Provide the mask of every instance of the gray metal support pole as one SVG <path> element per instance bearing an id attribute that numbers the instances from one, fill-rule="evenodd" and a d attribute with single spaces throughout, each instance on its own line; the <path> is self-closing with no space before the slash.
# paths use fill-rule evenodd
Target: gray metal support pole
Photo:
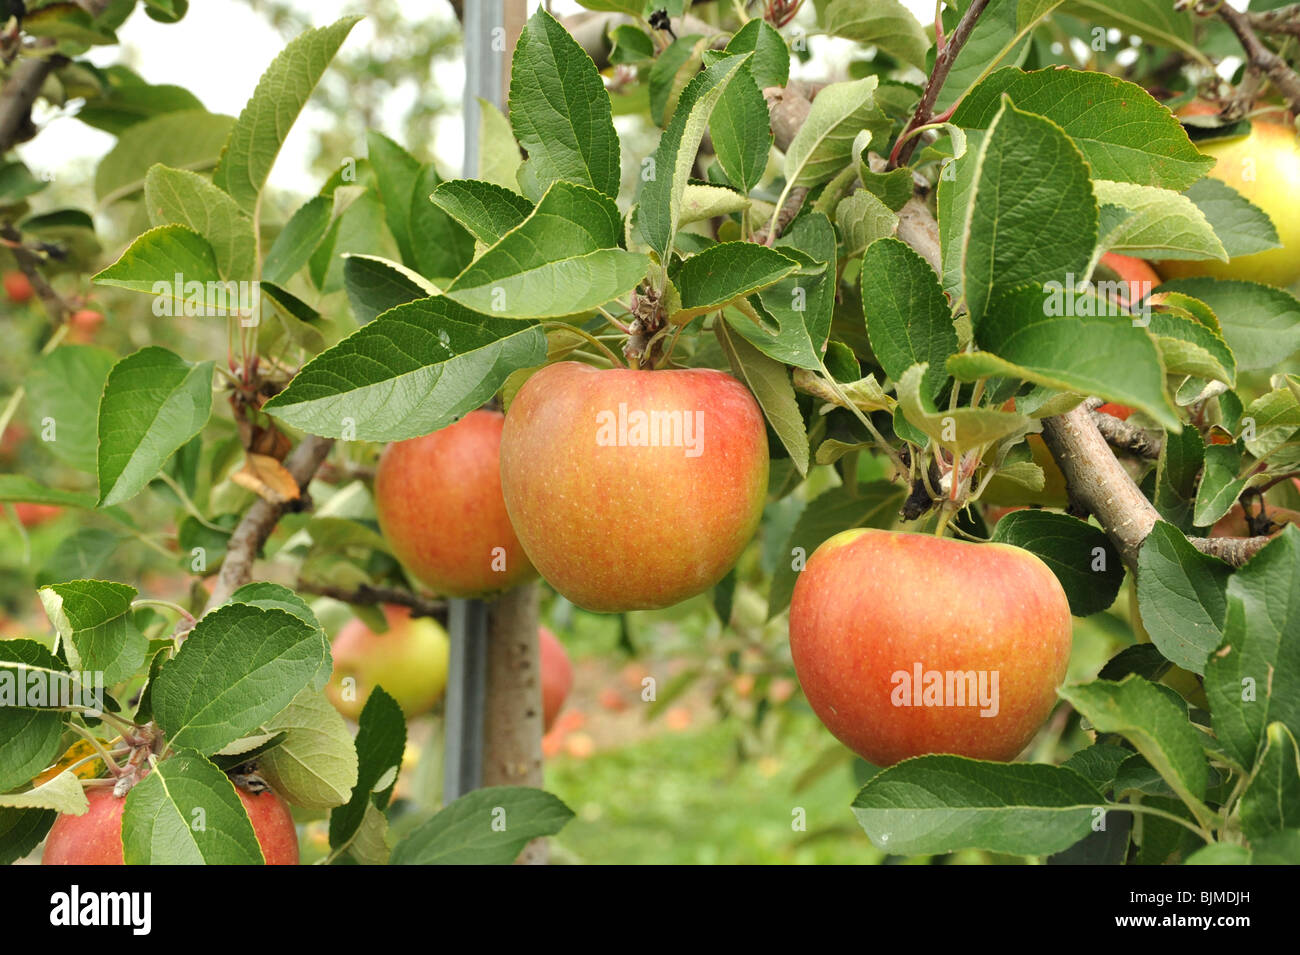
<path id="1" fill-rule="evenodd" d="M 445 709 L 444 802 L 449 803 L 483 784 L 484 716 L 486 691 L 488 606 L 479 600 L 452 600 L 449 617 L 451 644 L 449 681 Z M 504 0 L 466 0 L 463 21 L 463 41 L 466 71 L 463 112 L 465 121 L 463 176 L 472 178 L 478 175 L 479 98 L 498 104 L 505 103 L 504 77 L 499 52 L 493 52 L 493 44 L 500 44 L 504 29 Z"/>

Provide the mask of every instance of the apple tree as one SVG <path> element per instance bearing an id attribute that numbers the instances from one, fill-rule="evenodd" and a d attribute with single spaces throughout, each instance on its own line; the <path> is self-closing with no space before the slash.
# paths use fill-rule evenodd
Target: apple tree
<path id="1" fill-rule="evenodd" d="M 505 109 L 480 102 L 476 175 L 452 178 L 377 131 L 299 208 L 278 209 L 266 181 L 291 125 L 356 21 L 305 31 L 269 66 L 239 118 L 210 115 L 188 94 L 80 60 L 132 12 L 134 1 L 30 9 L 7 26 L 0 153 L 30 136 L 36 98 L 83 97 L 82 117 L 119 137 L 95 171 L 96 199 L 116 216 L 107 233 L 81 210 L 40 208 L 41 180 L 14 158 L 0 168 L 0 224 L 13 267 L 33 289 L 22 372 L 0 424 L 24 418 L 45 446 L 0 479 L 0 501 L 84 512 L 86 524 L 35 583 L 54 636 L 0 641 L 0 855 L 13 861 L 111 791 L 126 863 L 273 861 L 245 794 L 263 792 L 328 817 L 331 862 L 512 861 L 531 840 L 557 833 L 573 813 L 534 784 L 477 789 L 392 838 L 386 831 L 407 728 L 397 700 L 376 689 L 351 728 L 324 696 L 333 661 L 315 595 L 439 616 L 439 596 L 464 596 L 421 572 L 430 550 L 394 546 L 414 528 L 437 539 L 438 522 L 383 521 L 390 496 L 442 500 L 411 471 L 387 492 L 374 468 L 380 450 L 460 428 L 483 410 L 499 416 L 499 485 L 513 536 L 550 593 L 605 614 L 668 607 L 707 591 L 725 631 L 753 598 L 790 636 L 762 646 L 773 673 L 793 672 L 826 729 L 866 762 L 845 805 L 877 848 L 906 857 L 964 850 L 1088 863 L 1300 862 L 1300 530 L 1288 522 L 1300 500 L 1299 227 L 1287 204 L 1300 179 L 1296 11 L 1185 0 L 953 0 L 923 24 L 898 0 L 769 0 L 731 5 L 594 0 L 575 18 L 536 11 L 496 54 L 509 74 Z M 510 575 L 502 606 L 525 671 L 536 662 L 535 586 Z M 91 294 L 113 303 L 108 323 L 133 330 L 118 353 L 75 341 L 72 316 Z M 158 595 L 131 549 L 179 562 L 202 589 L 188 604 Z M 540 737 L 539 687 L 530 677 L 514 728 L 527 755 Z M 178 18 L 184 4 L 144 0 L 150 16 Z"/>

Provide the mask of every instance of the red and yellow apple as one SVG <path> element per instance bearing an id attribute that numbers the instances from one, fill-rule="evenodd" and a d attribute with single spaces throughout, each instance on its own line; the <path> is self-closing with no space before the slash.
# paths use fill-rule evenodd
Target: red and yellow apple
<path id="1" fill-rule="evenodd" d="M 796 674 L 812 709 L 834 736 L 869 762 L 882 767 L 922 754 L 947 753 L 989 760 L 1011 760 L 1024 749 L 1052 710 L 1069 660 L 1072 627 L 1069 607 L 1060 583 L 1039 557 L 1006 544 L 977 544 L 917 534 L 855 528 L 832 537 L 814 552 L 796 582 L 789 614 L 790 643 Z"/>
<path id="2" fill-rule="evenodd" d="M 414 577 L 438 593 L 455 597 L 475 597 L 506 589 L 532 578 L 535 574 L 511 526 L 502 495 L 499 461 L 504 416 L 497 411 L 475 410 L 454 424 L 426 436 L 390 444 L 382 455 L 375 477 L 375 501 L 380 527 L 394 554 Z"/>
<path id="3" fill-rule="evenodd" d="M 6 272 L 3 278 L 3 287 L 8 298 L 15 304 L 24 304 L 33 297 L 34 289 L 26 275 L 17 271 Z"/>
<path id="4" fill-rule="evenodd" d="M 573 603 L 591 611 L 612 612 L 660 608 L 676 604 L 715 585 L 734 564 L 758 527 L 767 487 L 768 453 L 763 415 L 751 394 L 739 381 L 719 371 L 704 369 L 648 371 L 624 369 L 600 370 L 574 361 L 545 366 L 526 381 L 508 410 L 501 446 L 502 488 L 512 524 L 530 560 L 553 587 Z"/>
<path id="5" fill-rule="evenodd" d="M 539 627 L 539 651 L 544 732 L 549 732 L 564 704 L 573 684 L 573 668 L 565 648 L 555 635 L 546 627 Z"/>
<path id="6" fill-rule="evenodd" d="M 121 829 L 126 797 L 115 797 L 109 787 L 87 790 L 88 812 L 79 816 L 60 814 L 56 819 L 47 838 L 42 858 L 42 865 L 125 865 Z M 236 785 L 236 791 L 249 817 L 267 865 L 298 865 L 299 849 L 296 829 L 288 805 L 274 792 L 268 789 L 255 795 Z"/>
<path id="7" fill-rule="evenodd" d="M 1300 191 L 1300 148 L 1295 129 L 1290 123 L 1271 117 L 1252 120 L 1251 132 L 1245 136 L 1197 143 L 1198 150 L 1218 160 L 1210 174 L 1231 186 L 1270 216 L 1277 230 L 1281 247 L 1234 258 L 1227 262 L 1215 260 L 1169 260 L 1158 263 L 1159 272 L 1167 278 L 1198 276 L 1245 280 L 1285 287 L 1300 279 L 1300 216 L 1295 215 L 1294 202 Z M 1191 104 L 1179 112 L 1184 115 L 1206 112 L 1204 105 Z"/>
<path id="8" fill-rule="evenodd" d="M 360 619 L 352 619 L 339 632 L 332 645 L 334 669 L 326 689 L 327 697 L 346 718 L 357 720 L 374 687 L 379 685 L 396 700 L 408 718 L 428 712 L 441 699 L 446 686 L 451 643 L 446 632 L 433 618 L 412 617 L 409 608 L 391 605 L 383 608 L 389 630 L 377 634 Z"/>

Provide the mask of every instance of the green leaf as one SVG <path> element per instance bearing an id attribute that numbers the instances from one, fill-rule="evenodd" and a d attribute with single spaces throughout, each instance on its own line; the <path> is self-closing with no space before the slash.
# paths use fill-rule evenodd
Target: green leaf
<path id="1" fill-rule="evenodd" d="M 20 475 L 0 475 L 0 503 L 19 502 L 26 502 L 86 509 L 95 508 L 95 495 L 87 493 L 50 488 L 36 482 L 28 477 Z"/>
<path id="2" fill-rule="evenodd" d="M 1203 675 L 1208 656 L 1222 643 L 1226 604 L 1226 588 L 1232 570 L 1221 561 L 1198 552 L 1177 528 L 1162 521 L 1155 524 L 1140 549 L 1137 573 L 1137 598 L 1143 626 L 1163 655 L 1178 666 Z"/>
<path id="3" fill-rule="evenodd" d="M 1089 684 L 1063 687 L 1059 692 L 1099 733 L 1117 733 L 1129 740 L 1187 805 L 1203 819 L 1206 808 L 1201 803 L 1207 788 L 1208 768 L 1199 733 L 1188 720 L 1186 711 L 1157 685 L 1134 674 L 1118 682 L 1098 680 Z"/>
<path id="4" fill-rule="evenodd" d="M 1257 283 L 1201 277 L 1193 277 L 1166 282 L 1159 286 L 1157 292 L 1181 292 L 1206 304 L 1220 319 L 1223 337 L 1234 354 L 1238 371 L 1270 369 L 1300 348 L 1300 301 L 1284 290 Z"/>
<path id="5" fill-rule="evenodd" d="M 1285 724 L 1276 721 L 1267 727 L 1265 746 L 1248 787 L 1241 797 L 1240 814 L 1242 830 L 1252 843 L 1289 828 L 1300 827 L 1300 758 L 1295 737 Z"/>
<path id="6" fill-rule="evenodd" d="M 172 314 L 187 315 L 186 299 L 194 300 L 199 308 L 191 307 L 188 314 L 223 315 L 228 311 L 205 292 L 207 287 L 221 279 L 213 249 L 201 235 L 184 225 L 166 225 L 153 228 L 138 236 L 115 263 L 94 276 L 92 280 L 99 284 L 153 294 L 165 300 Z M 236 303 L 239 298 L 237 294 L 233 298 Z"/>
<path id="7" fill-rule="evenodd" d="M 1088 170 L 1079 151 L 1060 128 L 1047 119 L 1019 110 L 1006 97 L 977 148 L 958 163 L 973 164 L 973 185 L 965 199 L 956 253 L 967 306 L 977 333 L 996 292 L 1027 283 L 1062 282 L 1071 274 L 1083 275 L 1096 245 L 1097 209 Z"/>
<path id="8" fill-rule="evenodd" d="M 201 109 L 170 112 L 139 122 L 122 131 L 115 146 L 107 153 L 96 168 L 94 185 L 96 199 L 104 206 L 137 193 L 143 188 L 145 175 L 152 166 L 159 163 L 173 168 L 200 171 L 214 167 L 236 121 L 231 117 L 210 113 Z"/>
<path id="9" fill-rule="evenodd" d="M 267 732 L 287 732 L 284 742 L 259 757 L 259 770 L 276 791 L 293 804 L 311 809 L 329 809 L 347 802 L 358 778 L 358 761 L 356 749 L 342 717 L 322 693 L 309 687 L 305 689 L 282 711 L 262 725 Z"/>
<path id="10" fill-rule="evenodd" d="M 795 272 L 800 266 L 799 262 L 772 248 L 749 242 L 737 241 L 716 244 L 692 256 L 670 269 L 670 277 L 677 295 L 669 298 L 668 319 L 672 324 L 684 325 L 694 318 L 733 303 L 761 289 L 768 288 Z"/>
<path id="11" fill-rule="evenodd" d="M 998 763 L 977 761 L 949 755 L 932 755 L 910 759 L 877 774 L 859 792 L 852 805 L 854 815 L 875 846 L 896 855 L 941 854 L 966 848 L 1013 854 L 1048 854 L 1063 850 L 1089 834 L 1095 811 L 1104 801 L 1092 783 L 1071 769 L 1044 764 Z"/>
<path id="12" fill-rule="evenodd" d="M 1047 118 L 1069 136 L 1089 166 L 1094 178 L 1156 187 L 1182 192 L 1207 173 L 1214 161 L 1198 152 L 1183 127 L 1164 105 L 1138 85 L 1099 71 L 1050 68 L 1026 73 L 1013 67 L 995 71 L 970 92 L 951 119 L 954 124 L 969 129 L 989 129 L 995 122 L 1005 93 L 1020 110 Z"/>
<path id="13" fill-rule="evenodd" d="M 1194 428 L 1184 428 L 1180 433 L 1167 433 L 1158 458 L 1153 502 L 1162 518 L 1184 533 L 1190 533 L 1192 526 L 1192 514 L 1197 488 L 1197 481 L 1204 463 L 1205 444 L 1200 432 Z"/>
<path id="14" fill-rule="evenodd" d="M 211 413 L 213 361 L 191 364 L 163 347 L 149 346 L 118 361 L 108 375 L 98 414 L 99 453 L 98 458 L 99 506 L 109 506 L 130 499 L 151 482 L 173 453 L 200 431 Z"/>
<path id="15" fill-rule="evenodd" d="M 950 69 L 946 80 L 936 99 L 936 110 L 945 110 L 953 106 L 973 86 L 1000 65 L 1023 63 L 1031 46 L 1028 34 L 1033 22 L 1027 15 L 1041 16 L 1054 5 L 1050 0 L 1046 3 L 1024 2 L 1020 0 L 990 0 Z M 955 29 L 957 21 L 956 8 L 951 8 L 945 22 L 949 30 Z"/>
<path id="16" fill-rule="evenodd" d="M 869 191 L 861 189 L 838 201 L 835 210 L 836 224 L 843 238 L 845 258 L 852 259 L 864 253 L 869 246 L 878 240 L 893 236 L 897 229 L 899 220 L 886 204 Z"/>
<path id="17" fill-rule="evenodd" d="M 561 317 L 585 312 L 633 289 L 645 276 L 649 263 L 647 256 L 617 248 L 622 232 L 622 221 L 614 201 L 591 188 L 558 181 L 551 186 L 531 214 L 475 260 L 447 286 L 445 294 L 461 304 L 483 314 L 514 318 Z"/>
<path id="18" fill-rule="evenodd" d="M 1090 781 L 1104 794 L 1109 792 L 1115 781 L 1118 769 L 1123 762 L 1133 755 L 1132 750 L 1114 743 L 1102 742 L 1095 743 L 1075 753 L 1062 764 L 1066 768 L 1071 769 Z"/>
<path id="19" fill-rule="evenodd" d="M 688 185 L 683 195 L 681 219 L 679 224 L 683 225 L 720 216 L 725 216 L 740 212 L 752 206 L 749 198 L 731 188 L 693 183 Z"/>
<path id="20" fill-rule="evenodd" d="M 760 90 L 773 86 L 785 86 L 789 78 L 790 53 L 784 38 L 777 29 L 760 17 L 754 17 L 744 24 L 729 40 L 725 51 L 730 54 L 754 53 L 746 67 Z"/>
<path id="21" fill-rule="evenodd" d="M 1021 510 L 1004 515 L 995 526 L 992 541 L 1016 546 L 1035 554 L 1051 569 L 1064 589 L 1073 615 L 1083 617 L 1106 610 L 1113 603 L 1124 580 L 1125 572 L 1120 556 L 1103 532 L 1085 521 L 1064 514 L 1043 510 Z"/>
<path id="22" fill-rule="evenodd" d="M 519 187 L 519 175 L 523 160 L 509 120 L 496 105 L 480 97 L 476 101 L 479 110 L 478 161 L 477 178 L 515 192 Z"/>
<path id="23" fill-rule="evenodd" d="M 832 83 L 821 90 L 815 99 L 806 119 L 797 132 L 785 155 L 784 172 L 787 182 L 795 186 L 813 186 L 829 180 L 854 160 L 852 149 L 854 141 L 860 131 L 879 122 L 880 113 L 873 100 L 879 78 L 871 76 L 858 80 Z"/>
<path id="24" fill-rule="evenodd" d="M 1239 445 L 1211 445 L 1205 448 L 1205 463 L 1195 502 L 1193 522 L 1198 528 L 1211 526 L 1229 511 L 1248 482 L 1249 476 L 1237 477 L 1242 468 L 1241 451 Z"/>
<path id="25" fill-rule="evenodd" d="M 232 602 L 210 612 L 198 622 L 175 657 L 163 665 L 151 689 L 154 717 L 174 745 L 211 753 L 254 731 L 266 720 L 283 710 L 314 676 L 321 664 L 322 646 L 318 627 L 284 610 Z"/>
<path id="26" fill-rule="evenodd" d="M 557 834 L 575 814 L 556 797 L 539 789 L 499 786 L 480 789 L 460 797 L 413 831 L 395 847 L 391 860 L 394 865 L 507 865 L 513 862 L 525 845 L 533 839 Z"/>
<path id="27" fill-rule="evenodd" d="M 230 133 L 213 178 L 214 184 L 231 195 L 243 210 L 251 214 L 256 210 L 263 188 L 282 145 L 320 78 L 359 17 L 346 17 L 327 27 L 307 30 L 290 42 L 263 73 L 253 94 Z"/>
<path id="28" fill-rule="evenodd" d="M 45 837 L 58 814 L 51 810 L 0 808 L 0 865 L 10 865 L 32 852 Z"/>
<path id="29" fill-rule="evenodd" d="M 913 365 L 897 379 L 895 388 L 898 398 L 899 410 L 908 422 L 932 440 L 944 447 L 961 451 L 992 443 L 1013 434 L 1023 434 L 1029 429 L 1031 422 L 1027 416 L 1012 412 L 976 407 L 961 407 L 949 410 L 936 410 L 931 400 L 923 396 L 922 389 L 928 367 L 922 363 Z"/>
<path id="30" fill-rule="evenodd" d="M 824 267 L 820 275 L 808 275 L 802 269 L 757 294 L 755 311 L 764 321 L 760 327 L 749 317 L 727 317 L 729 328 L 765 354 L 783 363 L 810 370 L 820 369 L 823 348 L 829 336 L 835 304 L 837 242 L 834 229 L 827 216 L 807 210 L 799 216 L 774 244 L 776 249 L 803 255 Z"/>
<path id="31" fill-rule="evenodd" d="M 1095 180 L 1093 184 L 1096 197 L 1102 208 L 1101 244 L 1105 249 L 1143 257 L 1160 257 L 1172 259 L 1228 259 L 1223 245 L 1204 214 L 1187 196 L 1171 190 L 1125 182 Z M 1113 218 L 1121 219 L 1117 224 L 1110 224 Z"/>
<path id="32" fill-rule="evenodd" d="M 473 260 L 475 250 L 474 237 L 442 209 L 430 201 L 430 195 L 442 181 L 432 163 L 421 166 L 414 183 L 412 194 L 405 200 L 410 206 L 410 225 L 413 260 L 407 264 L 422 274 L 432 278 L 446 278 L 457 274 Z"/>
<path id="33" fill-rule="evenodd" d="M 1233 574 L 1228 585 L 1228 609 L 1224 620 L 1224 646 L 1209 659 L 1205 672 L 1205 688 L 1219 744 L 1243 767 L 1251 769 L 1269 723 L 1281 720 L 1294 735 L 1300 734 L 1300 528 L 1289 526 Z"/>
<path id="34" fill-rule="evenodd" d="M 192 229 L 204 238 L 212 249 L 220 276 L 233 281 L 248 281 L 254 278 L 256 266 L 255 253 L 257 246 L 252 220 L 244 214 L 232 198 L 205 178 L 190 171 L 154 165 L 145 177 L 145 202 L 152 226 L 179 224 Z"/>
<path id="35" fill-rule="evenodd" d="M 666 264 L 673 246 L 681 215 L 683 194 L 690 179 L 701 141 L 714 108 L 730 83 L 753 54 L 724 57 L 698 74 L 683 91 L 672 119 L 663 133 L 649 169 L 649 177 L 643 180 L 637 210 L 637 223 L 648 244 L 658 253 L 661 263 Z"/>
<path id="36" fill-rule="evenodd" d="M 1273 452 L 1289 441 L 1300 427 L 1300 403 L 1291 388 L 1283 387 L 1267 393 L 1254 400 L 1244 411 L 1242 421 L 1253 420 L 1253 428 L 1243 430 L 1243 437 L 1247 450 L 1258 459 Z"/>
<path id="37" fill-rule="evenodd" d="M 415 203 L 424 200 L 425 196 L 417 196 L 415 187 L 420 175 L 421 164 L 402 147 L 381 133 L 371 130 L 367 132 L 367 156 L 375 174 L 387 224 L 397 243 L 402 260 L 408 267 L 416 268 L 418 260 L 413 242 L 411 220 Z"/>
<path id="38" fill-rule="evenodd" d="M 1184 860 L 1184 865 L 1247 865 L 1251 863 L 1251 851 L 1243 846 L 1227 843 L 1210 843 L 1195 851 Z"/>
<path id="39" fill-rule="evenodd" d="M 779 554 L 768 595 L 768 617 L 774 617 L 789 605 L 798 574 L 803 569 L 809 556 L 827 539 L 844 530 L 862 526 L 887 527 L 892 525 L 904 496 L 903 490 L 890 481 L 876 481 L 859 487 L 854 495 L 837 490 L 828 491 L 815 498 L 804 508 Z"/>
<path id="40" fill-rule="evenodd" d="M 151 772 L 128 793 L 122 816 L 121 836 L 127 865 L 163 864 L 168 865 L 212 864 L 229 865 L 264 864 L 264 858 L 247 813 L 231 780 L 199 753 L 183 752 L 157 763 Z"/>
<path id="41" fill-rule="evenodd" d="M 1300 865 L 1300 828 L 1291 828 L 1257 841 L 1251 847 L 1252 863 L 1258 865 Z"/>
<path id="42" fill-rule="evenodd" d="M 900 0 L 877 0 L 870 4 L 864 4 L 859 0 L 833 0 L 825 9 L 824 17 L 826 33 L 852 40 L 865 46 L 873 46 L 894 57 L 923 71 L 927 69 L 926 56 L 931 43 L 923 27 Z"/>
<path id="43" fill-rule="evenodd" d="M 358 762 L 357 779 L 348 802 L 330 813 L 329 842 L 332 849 L 340 849 L 355 838 L 370 808 L 386 809 L 399 772 L 407 737 L 406 724 L 399 705 L 382 687 L 376 687 L 371 693 L 361 713 L 355 744 Z"/>
<path id="44" fill-rule="evenodd" d="M 384 209 L 373 191 L 357 186 L 349 186 L 335 191 L 335 214 L 323 238 L 309 258 L 309 275 L 313 284 L 323 293 L 327 294 L 343 288 L 343 266 L 347 253 L 378 255 L 391 258 L 398 254 L 395 250 L 395 244 L 389 237 L 384 220 Z M 357 190 L 354 198 L 347 198 L 347 193 Z"/>
<path id="45" fill-rule="evenodd" d="M 1195 204 L 1210 224 L 1221 241 L 1227 255 L 1232 259 L 1279 247 L 1279 242 L 1276 227 L 1269 215 L 1244 197 L 1231 186 L 1217 178 L 1208 176 L 1193 184 L 1184 193 Z"/>
<path id="46" fill-rule="evenodd" d="M 1096 23 L 1141 36 L 1146 42 L 1159 46 L 1181 50 L 1194 56 L 1201 55 L 1196 38 L 1194 18 L 1190 12 L 1159 0 L 1126 0 L 1122 3 L 1116 3 L 1111 0 L 1068 0 L 1062 12 L 1081 18 L 1088 23 Z"/>
<path id="47" fill-rule="evenodd" d="M 431 433 L 481 405 L 495 393 L 512 371 L 545 363 L 547 339 L 539 325 L 482 316 L 443 296 L 418 300 L 388 311 L 304 366 L 285 390 L 268 401 L 263 408 L 288 425 L 322 435 L 374 441 L 402 440 Z"/>
<path id="48" fill-rule="evenodd" d="M 143 666 L 148 640 L 133 621 L 131 604 L 137 593 L 135 588 L 124 584 L 93 580 L 73 580 L 42 587 L 38 593 L 47 614 L 65 648 L 70 667 L 74 670 L 102 672 L 105 685 L 111 687 L 134 675 Z"/>
<path id="49" fill-rule="evenodd" d="M 344 261 L 344 283 L 354 315 L 363 324 L 370 322 L 379 315 L 398 306 L 436 293 L 436 289 L 423 278 L 398 264 L 375 256 L 348 254 Z"/>
<path id="50" fill-rule="evenodd" d="M 718 330 L 724 351 L 735 374 L 747 384 L 761 407 L 767 420 L 787 450 L 800 475 L 806 475 L 809 461 L 810 449 L 803 418 L 799 411 L 788 371 L 784 365 L 766 355 L 740 336 L 727 334 L 724 322 L 715 326 Z"/>
<path id="51" fill-rule="evenodd" d="M 16 688 L 21 680 L 30 687 L 33 671 L 41 673 L 46 689 L 61 692 L 63 686 L 69 686 L 66 668 L 41 644 L 29 639 L 0 640 L 0 673 L 5 677 L 0 683 L 6 698 L 0 708 L 0 792 L 7 791 L 27 782 L 56 759 L 61 751 L 66 714 L 51 709 L 16 706 Z"/>
<path id="52" fill-rule="evenodd" d="M 560 180 L 586 185 L 610 197 L 617 197 L 620 181 L 620 143 L 612 121 L 610 100 L 594 63 L 573 37 L 547 11 L 539 9 L 529 20 L 519 38 L 512 62 L 509 98 L 509 114 L 515 135 L 528 156 L 517 174 L 524 193 L 535 200 Z"/>
<path id="53" fill-rule="evenodd" d="M 317 195 L 299 207 L 277 236 L 263 263 L 263 281 L 282 285 L 289 281 L 308 261 L 328 230 L 332 216 L 333 201 L 330 197 Z"/>
<path id="54" fill-rule="evenodd" d="M 503 236 L 521 224 L 533 211 L 533 203 L 518 194 L 500 186 L 478 180 L 466 179 L 441 182 L 429 198 L 480 241 L 488 245 L 494 244 Z"/>
<path id="55" fill-rule="evenodd" d="M 983 351 L 952 356 L 946 369 L 961 381 L 972 381 L 985 376 L 1013 377 L 1063 391 L 1092 395 L 1143 410 L 1167 429 L 1178 430 L 1182 425 L 1164 389 L 1164 371 L 1156 345 L 1141 327 L 1136 327 L 1126 315 L 1070 315 L 1081 310 L 1071 303 L 1092 302 L 1101 310 L 1106 304 L 1097 299 L 1026 286 L 1001 293 L 991 301 L 987 316 L 975 335 Z"/>
<path id="56" fill-rule="evenodd" d="M 110 558 L 125 538 L 113 532 L 95 527 L 83 527 L 61 541 L 46 561 L 36 577 L 36 583 L 41 586 L 74 580 L 95 578 L 101 575 Z"/>
<path id="57" fill-rule="evenodd" d="M 921 393 L 926 400 L 933 401 L 948 378 L 943 363 L 957 350 L 958 344 L 951 311 L 937 277 L 929 264 L 906 244 L 894 238 L 883 238 L 869 245 L 862 261 L 861 278 L 863 312 L 872 349 L 887 375 L 896 381 L 914 364 L 929 364 L 921 385 Z"/>
<path id="58" fill-rule="evenodd" d="M 64 345 L 36 359 L 26 377 L 27 400 L 26 407 L 28 422 L 34 433 L 41 436 L 42 445 L 60 461 L 79 470 L 95 473 L 97 454 L 96 420 L 99 402 L 107 376 L 114 363 L 114 356 L 105 349 L 82 345 Z"/>
<path id="59" fill-rule="evenodd" d="M 686 86 L 701 68 L 706 44 L 705 38 L 697 34 L 690 34 L 675 39 L 655 58 L 648 73 L 647 84 L 651 121 L 657 126 L 664 126 L 673 116 Z"/>
<path id="60" fill-rule="evenodd" d="M 730 182 L 747 195 L 759 183 L 766 169 L 773 140 L 767 103 L 748 69 L 730 83 L 714 109 L 709 122 L 709 130 L 718 161 Z"/>
<path id="61" fill-rule="evenodd" d="M 1236 382 L 1236 363 L 1233 354 L 1219 333 L 1195 319 L 1171 310 L 1160 309 L 1150 314 L 1149 332 L 1155 337 L 1161 354 L 1161 360 L 1168 374 L 1194 375 L 1198 378 L 1222 382 L 1232 387 Z"/>

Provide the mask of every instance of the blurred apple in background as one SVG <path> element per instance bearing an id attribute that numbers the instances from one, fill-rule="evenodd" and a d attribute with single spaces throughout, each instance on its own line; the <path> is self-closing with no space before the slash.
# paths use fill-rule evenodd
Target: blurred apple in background
<path id="1" fill-rule="evenodd" d="M 435 620 L 427 617 L 412 618 L 409 608 L 389 604 L 383 608 L 389 629 L 383 633 L 375 633 L 361 619 L 354 619 L 342 628 L 332 644 L 334 669 L 325 693 L 334 705 L 347 719 L 357 720 L 374 686 L 380 686 L 398 702 L 408 719 L 430 711 L 441 699 L 447 683 L 450 645 L 447 633 Z"/>
<path id="2" fill-rule="evenodd" d="M 12 271 L 5 274 L 3 278 L 3 287 L 8 298 L 15 304 L 23 304 L 30 300 L 34 294 L 34 290 L 26 275 L 17 271 Z"/>

